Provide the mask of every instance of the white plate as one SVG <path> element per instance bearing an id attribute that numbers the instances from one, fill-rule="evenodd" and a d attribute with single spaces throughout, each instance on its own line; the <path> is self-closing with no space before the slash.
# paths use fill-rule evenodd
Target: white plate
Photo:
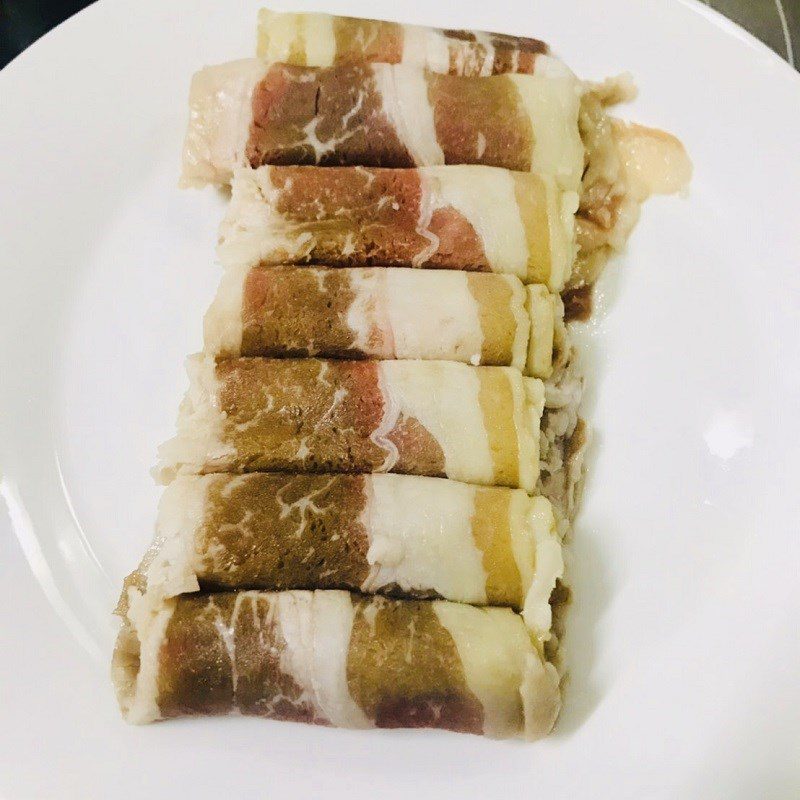
<path id="1" fill-rule="evenodd" d="M 206 797 L 378 797 L 704 798 L 787 798 L 800 792 L 800 705 L 798 436 L 800 256 L 797 194 L 800 183 L 800 77 L 746 33 L 699 5 L 668 0 L 464 1 L 447 10 L 429 3 L 331 2 L 329 10 L 435 24 L 515 31 L 546 37 L 581 75 L 594 78 L 630 69 L 641 87 L 641 99 L 624 113 L 679 134 L 697 166 L 689 198 L 650 201 L 628 250 L 605 279 L 602 308 L 586 345 L 591 369 L 587 410 L 596 431 L 589 481 L 571 555 L 575 606 L 568 623 L 571 682 L 555 736 L 535 746 L 431 732 L 349 732 L 249 719 L 195 720 L 134 729 L 121 722 L 107 677 L 116 590 L 150 539 L 157 494 L 148 474 L 157 444 L 169 435 L 184 382 L 181 360 L 200 345 L 201 317 L 219 279 L 212 253 L 224 199 L 213 191 L 180 193 L 176 187 L 189 77 L 199 66 L 252 53 L 256 2 L 103 0 L 45 37 L 0 74 L 0 408 L 0 463 L 11 524 L 0 518 L 0 795 L 7 798 Z"/>

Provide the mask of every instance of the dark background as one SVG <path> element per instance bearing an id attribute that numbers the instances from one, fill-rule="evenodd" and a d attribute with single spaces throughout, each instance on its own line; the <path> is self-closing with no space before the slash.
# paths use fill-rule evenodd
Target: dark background
<path id="1" fill-rule="evenodd" d="M 702 0 L 750 31 L 786 59 L 796 65 L 800 59 L 800 0 Z M 0 0 L 0 68 L 51 28 L 89 4 L 89 0 Z M 324 8 L 324 0 L 320 0 L 319 7 Z M 264 5 L 269 5 L 269 0 L 264 0 Z M 132 8 L 137 0 L 131 0 Z"/>
<path id="2" fill-rule="evenodd" d="M 0 68 L 4 65 L 38 38 L 60 22 L 90 4 L 89 0 L 0 0 Z"/>

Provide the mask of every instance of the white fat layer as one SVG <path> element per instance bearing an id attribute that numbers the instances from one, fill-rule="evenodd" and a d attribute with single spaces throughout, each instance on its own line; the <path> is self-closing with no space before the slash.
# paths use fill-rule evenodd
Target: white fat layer
<path id="1" fill-rule="evenodd" d="M 545 497 L 529 498 L 525 523 L 525 527 L 532 537 L 525 540 L 525 557 L 527 566 L 534 565 L 526 588 L 527 592 L 523 610 L 523 619 L 538 641 L 543 642 L 551 637 L 552 613 L 549 601 L 557 579 L 563 577 L 564 565 L 562 550 L 557 523 L 551 504 Z M 528 549 L 532 543 L 534 548 L 533 560 Z M 514 541 L 515 558 L 517 558 L 517 542 Z"/>
<path id="2" fill-rule="evenodd" d="M 490 737 L 505 738 L 521 734 L 524 726 L 522 699 L 520 693 L 527 656 L 537 656 L 522 618 L 509 609 L 493 608 L 476 608 L 460 604 L 436 601 L 433 608 L 442 625 L 446 628 L 454 640 L 464 672 L 468 688 L 481 702 L 484 712 L 484 733 Z"/>
<path id="3" fill-rule="evenodd" d="M 533 378 L 521 377 L 518 371 L 509 369 L 508 373 L 513 395 L 515 427 L 518 439 L 519 465 L 519 486 L 529 492 L 534 490 L 539 474 L 539 432 L 544 405 L 544 386 L 540 380 Z"/>
<path id="4" fill-rule="evenodd" d="M 483 339 L 478 303 L 469 291 L 467 276 L 461 272 L 427 271 L 404 269 L 363 268 L 348 270 L 355 298 L 348 311 L 347 322 L 356 339 L 356 346 L 367 349 L 369 337 L 375 329 L 379 329 L 384 340 L 389 343 L 387 356 L 400 359 L 443 359 L 475 364 L 480 362 Z"/>
<path id="5" fill-rule="evenodd" d="M 380 356 L 401 359 L 450 360 L 480 365 L 483 340 L 479 304 L 469 289 L 469 277 L 462 271 L 368 268 L 354 268 L 348 270 L 355 298 L 348 310 L 347 323 L 355 338 L 356 346 L 362 349 L 370 347 L 369 340 L 377 327 L 387 345 Z M 493 279 L 505 281 L 511 291 L 510 309 L 515 321 L 511 365 L 521 370 L 525 368 L 531 324 L 526 306 L 527 290 L 515 276 L 497 274 Z M 546 318 L 539 325 L 548 323 Z"/>
<path id="6" fill-rule="evenodd" d="M 512 360 L 510 365 L 522 371 L 525 369 L 529 339 L 531 330 L 531 324 L 527 308 L 527 291 L 518 278 L 511 275 L 502 276 L 512 292 L 510 307 L 515 321 L 515 332 L 512 350 Z"/>
<path id="7" fill-rule="evenodd" d="M 373 64 L 372 67 L 378 91 L 382 99 L 383 110 L 396 132 L 397 136 L 419 166 L 444 164 L 444 155 L 437 138 L 435 129 L 433 108 L 428 97 L 428 86 L 425 72 L 417 68 L 402 65 Z"/>
<path id="8" fill-rule="evenodd" d="M 527 740 L 531 741 L 544 737 L 552 730 L 560 710 L 561 702 L 558 673 L 553 664 L 543 661 L 537 653 L 528 653 L 525 658 L 522 683 L 519 690 L 524 712 L 524 735 Z"/>
<path id="9" fill-rule="evenodd" d="M 264 76 L 267 67 L 257 59 L 247 59 L 204 68 L 195 74 L 192 80 L 189 100 L 190 118 L 184 143 L 182 172 L 180 183 L 183 187 L 203 186 L 208 183 L 224 184 L 230 181 L 234 168 L 245 164 L 245 152 L 252 115 L 252 95 L 254 87 Z"/>
<path id="10" fill-rule="evenodd" d="M 545 405 L 546 393 L 546 386 L 541 380 L 527 377 L 522 378 L 524 385 L 527 405 L 533 430 L 539 430 Z"/>
<path id="11" fill-rule="evenodd" d="M 494 466 L 482 409 L 479 400 L 480 381 L 475 368 L 462 364 L 440 361 L 390 361 L 379 364 L 382 385 L 387 399 L 384 426 L 389 431 L 394 427 L 401 413 L 417 419 L 436 440 L 444 453 L 446 475 L 453 479 L 490 485 L 494 480 Z"/>
<path id="12" fill-rule="evenodd" d="M 384 463 L 373 472 L 388 472 L 392 470 L 399 458 L 399 453 L 396 445 L 389 437 L 399 419 L 402 410 L 399 397 L 391 389 L 387 382 L 386 372 L 379 366 L 378 373 L 378 386 L 380 395 L 384 400 L 384 410 L 378 425 L 370 435 L 370 439 L 385 453 Z M 392 364 L 401 362 L 387 362 Z M 411 363 L 424 363 L 419 361 Z"/>
<path id="13" fill-rule="evenodd" d="M 242 269 L 260 264 L 280 264 L 286 261 L 290 262 L 308 254 L 313 246 L 313 235 L 307 231 L 301 231 L 276 210 L 279 191 L 272 184 L 270 167 L 266 166 L 254 170 L 248 168 L 236 169 L 233 176 L 231 200 L 219 230 L 218 258 L 226 269 Z"/>
<path id="14" fill-rule="evenodd" d="M 528 593 L 534 580 L 535 562 L 535 550 L 536 532 L 532 526 L 529 517 L 531 499 L 524 491 L 518 490 L 512 493 L 510 502 L 508 516 L 511 550 L 520 575 L 521 588 L 523 598 Z"/>
<path id="15" fill-rule="evenodd" d="M 436 73 L 448 73 L 450 59 L 448 43 L 446 38 L 441 31 L 425 27 L 412 25 L 403 25 L 403 49 L 401 59 L 403 63 L 423 68 Z"/>
<path id="16" fill-rule="evenodd" d="M 333 22 L 335 18 L 328 14 L 315 13 L 301 15 L 301 25 L 304 36 L 306 59 L 306 64 L 321 67 L 329 67 L 334 64 L 336 53 L 336 41 Z"/>
<path id="17" fill-rule="evenodd" d="M 474 513 L 475 487 L 462 483 L 442 479 L 399 475 L 372 475 L 370 479 L 367 507 L 363 513 L 363 525 L 368 532 L 370 543 L 367 555 L 370 571 L 361 588 L 364 592 L 373 593 L 391 584 L 396 584 L 405 590 L 433 590 L 443 597 L 461 602 L 482 604 L 486 602 L 486 574 L 483 567 L 481 551 L 476 547 L 472 532 L 472 518 Z"/>
<path id="18" fill-rule="evenodd" d="M 146 572 L 148 594 L 157 599 L 168 598 L 199 590 L 197 571 L 198 567 L 195 546 L 196 536 L 203 523 L 208 490 L 212 483 L 219 480 L 218 476 L 191 476 L 179 476 L 165 489 L 159 504 L 156 526 L 156 545 L 158 549 Z"/>
<path id="19" fill-rule="evenodd" d="M 384 304 L 393 338 L 397 358 L 449 359 L 470 363 L 479 363 L 483 341 L 479 306 L 469 289 L 467 277 L 464 273 L 432 270 L 420 271 L 409 269 L 383 269 Z"/>
<path id="20" fill-rule="evenodd" d="M 555 306 L 554 297 L 544 286 L 536 284 L 525 287 L 527 294 L 527 311 L 530 322 L 529 337 L 527 349 L 526 370 L 527 374 L 539 378 L 547 378 L 551 375 L 553 366 L 552 362 L 555 328 Z"/>
<path id="21" fill-rule="evenodd" d="M 349 693 L 347 678 L 347 662 L 354 615 L 354 610 L 350 594 L 343 591 L 318 591 L 313 593 L 312 619 L 313 649 L 311 656 L 311 671 L 316 700 L 323 717 L 336 727 L 366 728 L 374 726 Z"/>
<path id="22" fill-rule="evenodd" d="M 289 56 L 297 40 L 302 38 L 303 24 L 302 15 L 291 13 L 276 12 L 268 9 L 261 9 L 258 13 L 257 49 L 259 57 L 266 62 L 290 62 Z"/>
<path id="23" fill-rule="evenodd" d="M 218 382 L 213 358 L 197 354 L 189 357 L 185 363 L 189 379 L 189 387 L 179 409 L 176 436 L 161 445 L 158 451 L 159 462 L 153 474 L 160 483 L 168 483 L 180 474 L 197 473 L 207 466 L 210 470 L 224 468 L 235 454 L 234 449 L 223 441 L 225 416 L 218 406 Z"/>
<path id="24" fill-rule="evenodd" d="M 351 290 L 355 297 L 348 308 L 346 322 L 354 337 L 354 346 L 365 352 L 373 352 L 375 345 L 373 338 L 377 328 L 380 333 L 380 338 L 385 344 L 380 355 L 384 357 L 393 358 L 397 357 L 391 328 L 385 306 L 385 291 L 382 278 L 383 268 L 352 268 L 347 270 Z"/>
<path id="25" fill-rule="evenodd" d="M 548 184 L 546 195 L 548 210 L 550 253 L 550 273 L 548 281 L 549 288 L 553 291 L 560 291 L 566 284 L 571 274 L 577 250 L 577 244 L 575 238 L 575 217 L 579 204 L 578 192 L 568 191 L 560 191 L 554 186 Z"/>
<path id="26" fill-rule="evenodd" d="M 135 679 L 133 695 L 127 708 L 126 720 L 134 724 L 143 724 L 157 720 L 161 717 L 158 700 L 159 652 L 170 619 L 174 610 L 174 601 L 154 605 L 151 599 L 134 590 L 130 590 L 127 619 L 138 641 L 139 651 L 139 667 Z"/>
<path id="27" fill-rule="evenodd" d="M 474 165 L 454 165 L 424 170 L 437 190 L 436 207 L 451 206 L 466 218 L 479 235 L 488 261 L 493 271 L 514 274 L 523 279 L 527 278 L 529 254 L 524 222 L 516 199 L 514 178 L 506 169 Z"/>
<path id="28" fill-rule="evenodd" d="M 204 353 L 219 358 L 238 357 L 241 351 L 243 328 L 242 316 L 244 287 L 249 268 L 240 266 L 225 271 L 214 299 L 204 317 Z"/>
<path id="29" fill-rule="evenodd" d="M 584 150 L 578 127 L 578 117 L 582 87 L 573 73 L 561 62 L 551 57 L 539 55 L 536 61 L 536 69 L 533 75 L 510 74 L 506 76 L 518 89 L 522 103 L 530 119 L 535 141 L 531 167 L 532 171 L 553 176 L 561 188 L 575 192 L 579 190 L 583 164 Z"/>
<path id="30" fill-rule="evenodd" d="M 316 626 L 314 596 L 311 592 L 298 591 L 276 592 L 271 595 L 270 612 L 279 629 L 284 643 L 280 650 L 279 663 L 281 671 L 290 676 L 302 690 L 299 701 L 314 708 L 316 716 L 327 719 L 324 709 L 319 701 L 316 690 L 315 639 L 314 635 Z M 255 601 L 258 593 L 251 593 Z"/>

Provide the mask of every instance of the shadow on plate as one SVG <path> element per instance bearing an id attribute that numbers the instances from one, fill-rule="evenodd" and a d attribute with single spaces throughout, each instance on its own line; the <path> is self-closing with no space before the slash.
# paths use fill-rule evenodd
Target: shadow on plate
<path id="1" fill-rule="evenodd" d="M 565 617 L 566 633 L 561 645 L 564 660 L 563 707 L 552 737 L 569 737 L 591 716 L 601 699 L 605 689 L 595 672 L 599 623 L 608 606 L 613 593 L 605 556 L 599 544 L 600 530 L 584 530 L 578 525 L 568 546 L 567 574 L 571 593 L 571 601 Z"/>
<path id="2" fill-rule="evenodd" d="M 565 634 L 561 643 L 564 677 L 562 684 L 563 708 L 552 737 L 569 737 L 591 716 L 601 699 L 605 689 L 596 673 L 597 629 L 613 594 L 607 550 L 602 544 L 609 542 L 612 532 L 613 520 L 597 522 L 594 518 L 591 525 L 582 524 L 580 511 L 571 531 L 565 542 L 566 580 L 572 597 L 564 618 Z M 586 381 L 580 415 L 588 422 L 592 437 L 586 457 L 585 491 L 598 480 L 597 462 L 603 443 L 602 432 L 595 427 L 597 397 L 602 390 L 605 359 L 602 331 L 606 316 L 616 303 L 623 288 L 623 273 L 629 266 L 625 258 L 612 258 L 595 286 L 593 315 L 587 323 L 573 323 L 571 331 Z"/>

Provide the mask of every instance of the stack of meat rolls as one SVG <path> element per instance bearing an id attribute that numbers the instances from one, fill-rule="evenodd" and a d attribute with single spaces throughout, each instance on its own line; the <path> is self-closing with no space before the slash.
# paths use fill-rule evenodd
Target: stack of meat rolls
<path id="1" fill-rule="evenodd" d="M 347 727 L 431 727 L 503 737 L 539 738 L 550 731 L 561 708 L 553 613 L 564 594 L 561 543 L 575 509 L 587 433 L 577 413 L 581 390 L 561 297 L 574 297 L 576 255 L 586 262 L 611 245 L 628 191 L 603 109 L 614 93 L 608 86 L 589 90 L 537 40 L 482 32 L 445 30 L 325 15 L 261 12 L 257 58 L 200 70 L 192 81 L 182 183 L 231 185 L 231 201 L 220 229 L 218 257 L 224 269 L 218 293 L 205 317 L 204 351 L 188 359 L 189 388 L 180 409 L 176 436 L 161 447 L 156 475 L 165 485 L 153 546 L 126 582 L 117 610 L 123 621 L 112 670 L 123 715 L 136 724 L 188 714 L 245 714 Z M 578 246 L 593 225 L 591 248 Z"/>

